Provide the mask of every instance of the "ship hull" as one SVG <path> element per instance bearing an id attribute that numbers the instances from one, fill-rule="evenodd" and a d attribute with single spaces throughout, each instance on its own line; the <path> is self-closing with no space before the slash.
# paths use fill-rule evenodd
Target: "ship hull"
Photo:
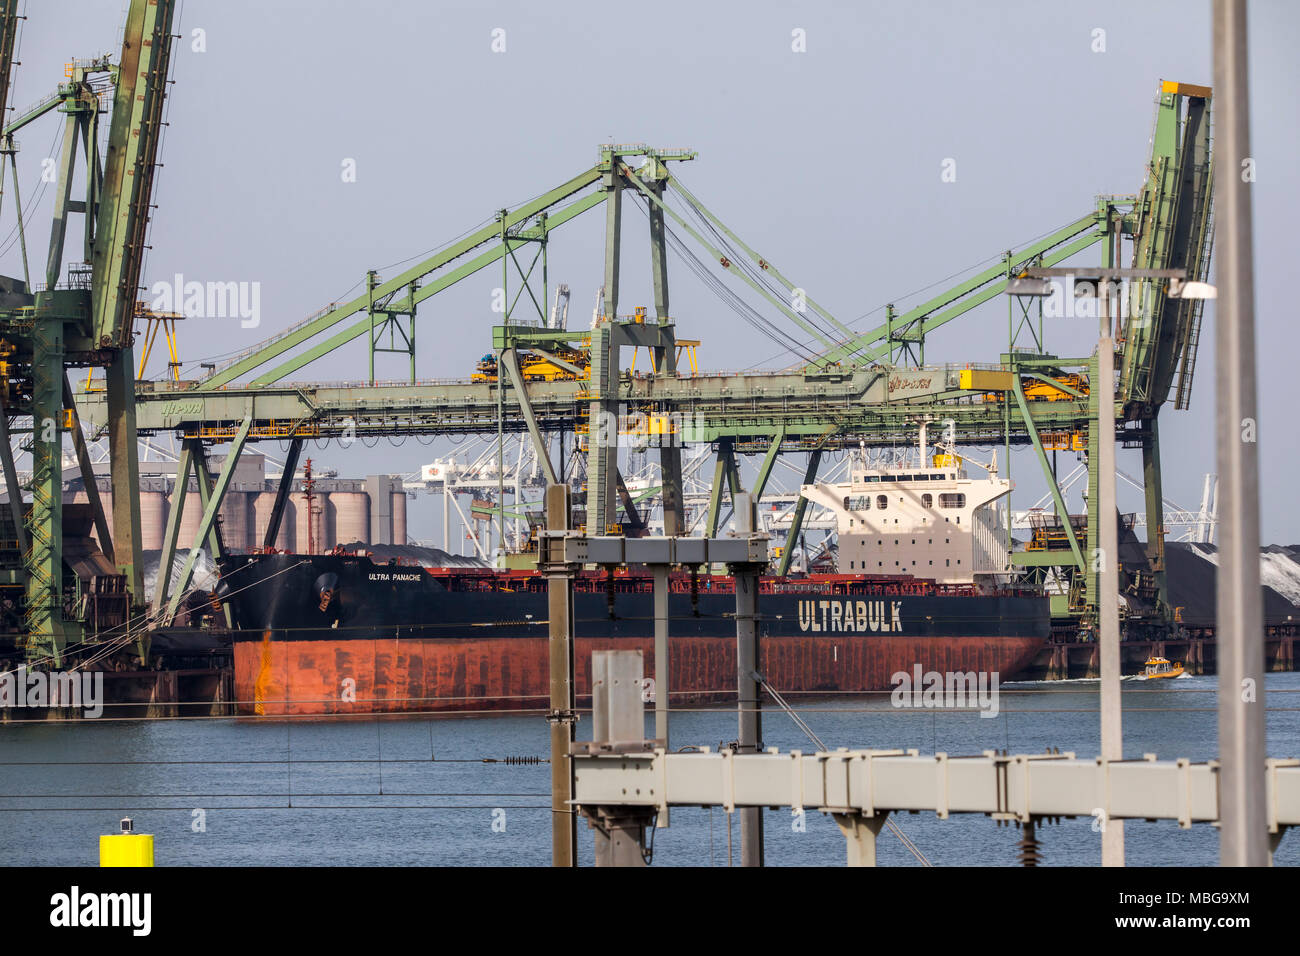
<path id="1" fill-rule="evenodd" d="M 547 600 L 544 579 L 440 579 L 419 568 L 384 566 L 351 556 L 266 555 L 232 559 L 223 577 L 239 626 L 234 643 L 235 690 L 240 712 L 268 716 L 546 709 L 549 701 Z M 925 593 L 917 584 L 855 591 L 851 578 L 823 588 L 805 583 L 796 590 L 762 593 L 759 598 L 760 670 L 782 695 L 804 698 L 890 689 L 898 672 L 995 673 L 1005 682 L 1029 664 L 1050 634 L 1047 600 L 1035 596 Z M 676 578 L 670 600 L 670 687 L 673 707 L 736 699 L 735 594 L 716 591 L 727 579 L 701 577 L 693 594 L 683 577 Z M 653 594 L 621 579 L 611 593 L 595 588 L 574 595 L 576 693 L 581 707 L 590 699 L 591 653 L 603 649 L 641 650 L 647 676 L 654 675 Z"/>

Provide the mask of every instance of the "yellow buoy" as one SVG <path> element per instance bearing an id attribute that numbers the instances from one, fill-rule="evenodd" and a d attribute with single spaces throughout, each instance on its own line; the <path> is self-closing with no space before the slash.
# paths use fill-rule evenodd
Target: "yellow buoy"
<path id="1" fill-rule="evenodd" d="M 129 818 L 124 818 L 121 822 L 121 830 L 120 834 L 101 835 L 99 843 L 100 867 L 152 867 L 154 863 L 153 834 L 138 834 L 133 832 L 133 821 Z"/>

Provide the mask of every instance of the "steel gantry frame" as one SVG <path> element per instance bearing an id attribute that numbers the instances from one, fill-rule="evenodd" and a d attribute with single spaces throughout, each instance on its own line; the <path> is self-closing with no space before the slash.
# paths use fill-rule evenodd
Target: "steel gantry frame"
<path id="1" fill-rule="evenodd" d="M 115 562 L 135 609 L 143 602 L 135 415 L 134 321 L 169 65 L 174 0 L 132 0 L 127 12 L 121 54 L 115 64 L 106 57 L 72 61 L 56 91 L 6 125 L 0 135 L 0 183 L 5 161 L 14 169 L 14 201 L 25 279 L 4 278 L 0 307 L 0 337 L 6 357 L 5 413 L 27 422 L 6 430 L 28 433 L 32 458 L 31 503 L 24 522 L 28 545 L 16 561 L 24 586 L 24 631 L 27 656 L 60 662 L 65 644 L 79 633 L 83 624 L 67 599 L 63 553 L 62 452 L 64 433 L 70 431 L 103 550 Z M 14 133 L 56 109 L 66 115 L 63 144 L 55 174 L 57 186 L 44 285 L 32 285 L 16 170 Z M 102 420 L 109 439 L 114 496 L 111 535 L 97 494 L 67 369 L 74 366 L 105 367 L 107 379 Z M 18 17 L 16 0 L 0 0 L 0 114 L 6 107 L 13 65 L 13 39 Z M 69 215 L 83 215 L 83 262 L 61 280 Z M 102 95 L 112 89 L 113 101 L 105 159 L 101 168 L 98 129 Z M 15 518 L 22 513 L 22 493 L 6 460 L 7 492 Z M 73 200 L 71 190 L 79 157 L 84 168 L 85 199 Z"/>
<path id="2" fill-rule="evenodd" d="M 806 452 L 812 483 L 824 450 L 905 442 L 920 421 L 951 421 L 954 441 L 1031 446 L 1061 515 L 1068 513 L 1046 453 L 1065 440 L 1089 449 L 1090 485 L 1096 482 L 1096 356 L 1060 357 L 1046 351 L 1042 323 L 1016 295 L 1016 283 L 1030 268 L 1051 268 L 1100 243 L 1105 266 L 1117 262 L 1124 237 L 1131 241 L 1135 265 L 1150 270 L 1181 269 L 1187 278 L 1203 278 L 1210 246 L 1208 89 L 1168 82 L 1161 85 L 1148 179 L 1137 196 L 1102 196 L 1092 211 L 1036 242 L 1003 254 L 1000 262 L 901 314 L 887 308 L 885 323 L 856 334 L 806 295 L 764 256 L 743 242 L 681 184 L 668 165 L 696 154 L 627 144 L 602 146 L 596 165 L 386 281 L 370 277 L 365 294 L 290 328 L 198 381 L 176 384 L 139 383 L 138 426 L 144 434 L 167 430 L 205 442 L 227 442 L 247 425 L 246 440 L 328 438 L 344 434 L 446 434 L 528 432 L 548 480 L 553 474 L 546 435 L 557 430 L 587 433 L 587 528 L 608 529 L 618 525 L 619 477 L 614 436 L 631 416 L 669 425 L 647 428 L 649 442 L 660 447 L 669 534 L 680 530 L 680 444 L 705 441 L 717 446 L 719 463 L 709 509 L 709 528 L 716 533 L 724 483 L 732 496 L 744 490 L 737 455 L 764 454 L 754 491 L 760 495 L 776 455 Z M 513 260 L 522 284 L 511 301 L 504 286 L 506 323 L 494 331 L 493 347 L 501 374 L 488 381 L 363 387 L 278 384 L 285 377 L 374 328 L 377 301 L 394 314 L 409 315 L 413 353 L 415 305 L 500 260 L 507 287 Z M 738 278 L 819 347 L 800 366 L 780 373 L 677 374 L 667 278 L 667 250 L 674 226 L 699 243 L 725 273 Z M 1119 440 L 1143 446 L 1149 552 L 1163 593 L 1163 525 L 1156 417 L 1172 387 L 1181 406 L 1188 397 L 1198 335 L 1199 304 L 1166 304 L 1162 278 L 1136 281 L 1117 337 L 1121 372 L 1114 416 Z M 545 321 L 545 245 L 552 230 L 603 203 L 606 211 L 604 302 L 590 333 L 551 329 Z M 1010 293 L 1008 350 L 993 367 L 923 365 L 927 336 L 999 295 Z M 655 317 L 618 315 L 623 193 L 645 203 L 650 225 Z M 1089 560 L 1097 545 L 1096 495 L 1091 495 L 1085 535 L 1066 520 L 1067 551 L 1017 555 L 1022 568 L 1054 568 L 1073 584 L 1067 610 L 1087 620 L 1097 606 L 1097 581 Z M 547 353 L 582 340 L 590 361 L 569 380 L 524 381 L 518 358 L 525 349 Z M 652 376 L 631 376 L 621 370 L 618 352 L 625 346 L 647 347 L 655 358 Z M 514 305 L 531 299 L 541 328 L 511 320 Z M 96 395 L 84 396 L 86 419 L 103 422 Z M 805 507 L 796 507 L 786 543 L 797 541 Z M 528 284 L 542 258 L 541 298 Z M 536 243 L 532 265 L 515 254 Z M 1052 401 L 1029 391 L 1052 387 Z M 1017 345 L 1027 332 L 1032 348 Z"/>

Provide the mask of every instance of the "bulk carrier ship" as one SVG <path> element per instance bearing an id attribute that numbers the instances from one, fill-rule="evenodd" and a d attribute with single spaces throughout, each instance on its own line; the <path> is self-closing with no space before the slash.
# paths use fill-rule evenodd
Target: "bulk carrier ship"
<path id="1" fill-rule="evenodd" d="M 217 594 L 234 612 L 234 687 L 242 712 L 266 716 L 390 712 L 457 712 L 546 709 L 548 698 L 547 579 L 536 571 L 427 566 L 384 551 L 358 546 L 324 555 L 273 552 L 227 556 Z M 1012 483 L 995 475 L 969 479 L 963 461 L 952 453 L 927 456 L 923 430 L 919 465 L 877 468 L 856 464 L 847 482 L 804 485 L 802 495 L 835 514 L 839 540 L 838 573 L 762 577 L 759 602 L 762 671 L 781 694 L 798 698 L 890 689 L 894 673 L 922 671 L 996 673 L 1005 681 L 1028 666 L 1050 635 L 1049 601 L 1043 595 L 1013 587 L 998 503 Z M 730 576 L 681 570 L 670 575 L 670 676 L 674 705 L 724 701 L 735 697 L 735 598 Z M 653 674 L 653 587 L 649 573 L 581 571 L 574 582 L 576 691 L 580 705 L 590 700 L 590 652 L 599 649 L 641 649 Z"/>

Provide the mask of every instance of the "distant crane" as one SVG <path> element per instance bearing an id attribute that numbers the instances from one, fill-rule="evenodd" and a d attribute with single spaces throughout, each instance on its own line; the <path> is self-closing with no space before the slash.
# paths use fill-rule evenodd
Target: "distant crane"
<path id="1" fill-rule="evenodd" d="M 567 284 L 560 284 L 556 290 L 554 304 L 551 311 L 549 327 L 553 329 L 567 329 L 567 319 L 570 297 L 570 291 Z"/>

